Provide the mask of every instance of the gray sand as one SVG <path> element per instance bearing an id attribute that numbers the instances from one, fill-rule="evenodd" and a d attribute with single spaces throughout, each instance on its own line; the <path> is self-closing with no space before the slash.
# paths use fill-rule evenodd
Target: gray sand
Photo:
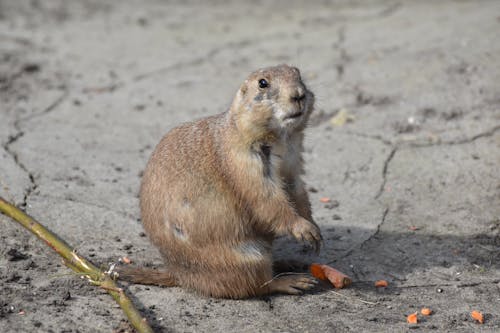
<path id="1" fill-rule="evenodd" d="M 166 288 L 124 285 L 158 332 L 398 332 L 410 330 L 405 316 L 425 306 L 435 311 L 431 317 L 420 317 L 417 332 L 499 332 L 500 326 L 500 1 L 324 1 L 307 4 L 298 1 L 256 2 L 98 1 L 2 1 L 0 8 L 0 194 L 18 204 L 78 249 L 81 254 L 103 267 L 125 255 L 138 264 L 159 265 L 162 259 L 142 233 L 138 205 L 138 191 L 141 173 L 154 146 L 167 131 L 182 122 L 224 111 L 247 73 L 257 68 L 286 62 L 298 66 L 317 97 L 317 107 L 307 133 L 305 158 L 314 216 L 325 236 L 325 248 L 317 258 L 289 238 L 276 243 L 276 256 L 329 263 L 353 277 L 353 286 L 336 294 L 325 285 L 303 296 L 278 296 L 238 301 L 204 298 L 177 288 Z M 0 332 L 122 332 L 130 328 L 111 297 L 70 273 L 51 250 L 5 217 L 0 215 Z M 350 116 L 352 121 L 335 127 L 330 119 L 341 112 Z M 475 309 L 485 313 L 486 322 L 480 327 L 468 314 Z M 389 288 L 376 289 L 372 282 L 379 279 L 389 280 Z M 320 203 L 321 197 L 330 197 L 334 203 Z"/>

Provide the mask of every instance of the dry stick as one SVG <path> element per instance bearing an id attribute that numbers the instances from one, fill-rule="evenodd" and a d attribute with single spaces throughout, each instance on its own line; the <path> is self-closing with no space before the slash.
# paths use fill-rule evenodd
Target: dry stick
<path id="1" fill-rule="evenodd" d="M 380 304 L 377 302 L 372 302 L 364 300 L 360 298 L 350 296 L 342 294 L 342 293 L 337 292 L 333 290 L 328 291 L 330 292 L 340 296 L 350 299 L 356 300 L 363 303 L 371 305 L 375 305 Z"/>
<path id="2" fill-rule="evenodd" d="M 260 288 L 262 288 L 274 281 L 276 279 L 282 276 L 293 275 L 305 275 L 304 273 L 292 272 L 283 272 L 278 274 L 271 279 L 267 281 L 260 286 Z"/>
<path id="3" fill-rule="evenodd" d="M 0 211 L 20 224 L 42 240 L 62 257 L 64 258 L 64 262 L 68 267 L 77 272 L 85 274 L 91 283 L 101 287 L 111 295 L 123 310 L 132 325 L 141 333 L 145 332 L 149 333 L 153 333 L 153 331 L 147 322 L 135 308 L 132 302 L 126 295 L 121 288 L 118 287 L 114 280 L 84 258 L 78 255 L 68 244 L 32 218 L 19 209 L 0 197 Z"/>

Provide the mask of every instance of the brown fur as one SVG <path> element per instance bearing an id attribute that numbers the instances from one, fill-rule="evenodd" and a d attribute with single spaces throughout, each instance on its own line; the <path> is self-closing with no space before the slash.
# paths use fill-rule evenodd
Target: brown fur
<path id="1" fill-rule="evenodd" d="M 313 107 L 314 95 L 303 85 L 297 68 L 282 65 L 256 71 L 249 76 L 240 88 L 229 111 L 179 126 L 164 136 L 153 153 L 144 173 L 140 196 L 142 219 L 145 229 L 153 244 L 160 250 L 165 262 L 166 271 L 154 271 L 134 268 L 122 269 L 122 276 L 135 282 L 150 283 L 169 286 L 176 285 L 216 297 L 241 298 L 277 292 L 296 294 L 313 286 L 316 280 L 304 275 L 283 276 L 273 279 L 271 247 L 274 237 L 290 234 L 300 241 L 310 241 L 318 251 L 321 239 L 320 230 L 312 219 L 310 203 L 301 177 L 303 173 L 302 152 L 303 131 Z M 267 79 L 269 87 L 259 88 L 259 79 Z M 295 118 L 286 118 L 298 112 L 303 114 Z"/>

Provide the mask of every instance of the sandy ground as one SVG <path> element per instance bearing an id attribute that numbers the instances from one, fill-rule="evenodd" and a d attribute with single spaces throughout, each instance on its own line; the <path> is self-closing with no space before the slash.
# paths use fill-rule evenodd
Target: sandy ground
<path id="1" fill-rule="evenodd" d="M 98 1 L 30 1 L 2 0 L 0 6 L 0 194 L 26 209 L 94 262 L 104 266 L 126 254 L 136 263 L 160 265 L 161 259 L 142 232 L 137 196 L 141 173 L 152 149 L 166 131 L 182 122 L 225 111 L 244 76 L 256 68 L 285 62 L 298 66 L 317 97 L 317 107 L 307 134 L 305 159 L 315 218 L 321 228 L 327 244 L 316 259 L 291 240 L 281 240 L 276 247 L 277 256 L 328 262 L 352 276 L 356 283 L 337 294 L 324 286 L 301 297 L 279 296 L 237 301 L 203 298 L 177 288 L 131 286 L 127 289 L 158 332 L 398 332 L 416 329 L 421 332 L 499 332 L 500 320 L 500 1 L 319 1 L 312 4 L 297 1 L 255 2 Z M 0 216 L 0 332 L 116 332 L 130 329 L 122 313 L 109 296 L 70 273 L 53 252 L 4 216 Z M 405 316 L 424 306 L 434 309 L 434 314 L 409 327 Z M 349 114 L 351 122 L 335 127 L 329 119 L 341 112 Z M 484 312 L 485 324 L 476 324 L 468 314 L 474 309 Z M 374 289 L 373 280 L 388 279 L 389 288 Z M 331 197 L 333 203 L 321 204 L 320 197 Z"/>

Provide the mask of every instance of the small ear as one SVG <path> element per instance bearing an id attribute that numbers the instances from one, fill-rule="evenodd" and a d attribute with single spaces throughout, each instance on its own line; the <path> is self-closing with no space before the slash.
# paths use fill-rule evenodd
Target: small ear
<path id="1" fill-rule="evenodd" d="M 295 74 L 299 76 L 300 78 L 301 73 L 300 75 L 300 71 L 297 67 L 291 66 L 291 68 Z"/>
<path id="2" fill-rule="evenodd" d="M 245 96 L 247 92 L 248 89 L 247 82 L 246 80 L 241 86 L 240 89 L 242 96 Z"/>
<path id="3" fill-rule="evenodd" d="M 243 90 L 245 89 L 246 92 L 246 86 L 242 85 L 238 91 L 237 92 L 233 100 L 232 104 L 231 109 L 237 110 L 243 99 L 245 94 L 244 94 Z"/>

